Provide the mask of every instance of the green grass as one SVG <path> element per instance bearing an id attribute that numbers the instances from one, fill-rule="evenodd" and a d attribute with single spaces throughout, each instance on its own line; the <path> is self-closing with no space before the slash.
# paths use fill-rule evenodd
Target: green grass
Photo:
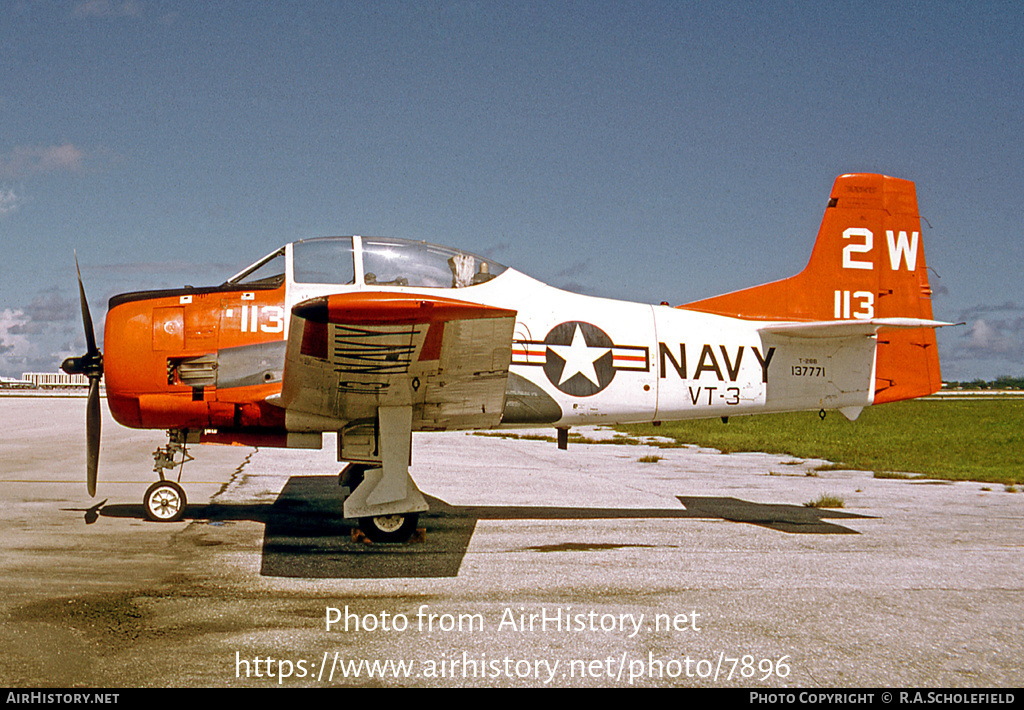
<path id="1" fill-rule="evenodd" d="M 821 458 L 855 470 L 925 474 L 933 478 L 999 483 L 1013 487 L 1024 482 L 1024 402 L 1013 400 L 918 400 L 866 408 L 856 422 L 850 422 L 837 412 L 830 412 L 823 422 L 816 412 L 734 417 L 725 425 L 718 419 L 665 423 L 661 426 L 633 425 L 619 428 L 633 436 L 660 436 L 675 439 L 676 445 L 693 444 L 729 452 L 752 451 L 782 454 L 800 458 Z"/>
<path id="2" fill-rule="evenodd" d="M 875 471 L 873 474 L 874 478 L 884 479 L 911 480 L 920 477 L 920 474 L 910 474 L 901 472 L 889 471 Z"/>
<path id="3" fill-rule="evenodd" d="M 821 494 L 818 499 L 805 503 L 803 506 L 813 508 L 842 508 L 846 505 L 844 501 L 841 497 L 831 494 Z"/>

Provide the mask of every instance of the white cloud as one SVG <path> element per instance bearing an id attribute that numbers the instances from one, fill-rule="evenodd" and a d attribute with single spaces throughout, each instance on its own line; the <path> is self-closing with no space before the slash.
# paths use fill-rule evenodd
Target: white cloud
<path id="1" fill-rule="evenodd" d="M 992 355 L 1006 358 L 1012 361 L 1021 362 L 1024 351 L 1024 309 L 1011 301 L 997 305 L 976 307 L 963 314 L 969 330 L 961 336 L 961 345 L 976 356 Z"/>
<path id="2" fill-rule="evenodd" d="M 83 331 L 77 298 L 65 298 L 56 288 L 39 293 L 27 306 L 0 309 L 0 376 L 17 377 L 28 371 L 41 371 L 56 372 L 64 358 L 84 352 L 85 347 Z"/>
<path id="3" fill-rule="evenodd" d="M 16 146 L 12 152 L 0 155 L 0 179 L 24 178 L 47 173 L 67 171 L 74 172 L 80 170 L 83 166 L 86 152 L 70 143 L 60 145 L 48 146 Z"/>
<path id="4" fill-rule="evenodd" d="M 1006 353 L 1010 348 L 1010 340 L 1006 336 L 1001 327 L 991 325 L 982 318 L 971 324 L 967 336 L 969 348 L 999 353 Z"/>
<path id="5" fill-rule="evenodd" d="M 75 5 L 72 14 L 77 17 L 136 17 L 141 15 L 143 6 L 136 0 L 84 0 Z"/>
<path id="6" fill-rule="evenodd" d="M 21 309 L 8 309 L 0 310 L 0 373 L 15 376 L 20 375 L 21 366 L 35 353 L 29 338 L 25 332 L 30 320 Z"/>
<path id="7" fill-rule="evenodd" d="M 6 216 L 17 209 L 23 200 L 15 193 L 13 189 L 6 189 L 0 188 L 0 217 Z"/>
<path id="8" fill-rule="evenodd" d="M 1012 301 L 999 304 L 979 305 L 962 312 L 957 319 L 965 323 L 966 328 L 946 329 L 939 333 L 943 372 L 946 379 L 956 380 L 991 379 L 1004 375 L 1019 376 L 1024 372 L 1024 308 Z"/>

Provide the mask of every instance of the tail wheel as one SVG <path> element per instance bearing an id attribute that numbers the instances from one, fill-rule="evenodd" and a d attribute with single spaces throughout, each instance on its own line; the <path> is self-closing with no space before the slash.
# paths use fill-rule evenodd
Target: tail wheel
<path id="1" fill-rule="evenodd" d="M 172 481 L 159 481 L 151 486 L 146 492 L 144 499 L 144 506 L 147 517 L 152 521 L 163 522 L 173 522 L 179 520 L 182 516 L 187 503 L 185 492 L 178 484 Z"/>
<path id="2" fill-rule="evenodd" d="M 371 540 L 375 542 L 405 542 L 409 540 L 416 530 L 418 519 L 418 513 L 397 514 L 359 518 L 359 526 L 363 533 Z"/>

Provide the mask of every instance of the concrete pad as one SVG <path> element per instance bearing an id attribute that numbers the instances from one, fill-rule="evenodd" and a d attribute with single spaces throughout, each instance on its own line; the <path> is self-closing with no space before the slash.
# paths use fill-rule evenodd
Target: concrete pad
<path id="1" fill-rule="evenodd" d="M 1024 496 L 979 484 L 881 480 L 856 471 L 812 472 L 816 463 L 775 456 L 595 443 L 558 450 L 552 442 L 454 433 L 414 436 L 413 475 L 433 507 L 421 518 L 426 540 L 404 545 L 368 545 L 351 541 L 352 522 L 341 519 L 333 436 L 321 452 L 197 446 L 182 478 L 190 505 L 183 522 L 147 523 L 140 498 L 153 480 L 151 451 L 165 443 L 164 433 L 126 430 L 105 418 L 97 498 L 85 493 L 84 399 L 0 398 L 0 582 L 4 589 L 0 683 L 9 686 L 575 686 L 836 687 L 865 686 L 1014 687 L 1024 681 L 1024 577 L 1019 556 L 1024 544 Z M 803 506 L 826 492 L 844 499 L 845 508 L 827 511 Z"/>

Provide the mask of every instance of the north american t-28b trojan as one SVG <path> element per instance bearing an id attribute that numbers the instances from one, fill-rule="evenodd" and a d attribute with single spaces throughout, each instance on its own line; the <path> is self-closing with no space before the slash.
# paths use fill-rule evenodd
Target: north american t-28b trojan
<path id="1" fill-rule="evenodd" d="M 675 307 L 616 301 L 564 292 L 476 254 L 415 241 L 360 236 L 317 238 L 286 244 L 219 286 L 125 293 L 110 299 L 102 355 L 97 348 L 84 292 L 79 281 L 88 353 L 64 362 L 64 371 L 86 374 L 91 382 L 87 412 L 88 490 L 94 496 L 99 446 L 99 378 L 104 377 L 111 414 L 124 427 L 168 429 L 169 444 L 156 452 L 158 480 L 145 494 L 146 515 L 155 520 L 177 520 L 187 501 L 180 484 L 163 476 L 191 442 L 320 449 L 324 432 L 337 432 L 338 461 L 349 462 L 341 476 L 350 491 L 342 508 L 374 541 L 408 540 L 427 504 L 410 475 L 412 432 L 550 426 L 563 434 L 574 425 L 678 420 L 800 410 L 839 410 L 852 420 L 865 406 L 928 395 L 941 387 L 938 362 L 932 306 L 915 190 L 912 182 L 875 174 L 850 174 L 836 179 L 809 264 L 790 278 Z"/>

